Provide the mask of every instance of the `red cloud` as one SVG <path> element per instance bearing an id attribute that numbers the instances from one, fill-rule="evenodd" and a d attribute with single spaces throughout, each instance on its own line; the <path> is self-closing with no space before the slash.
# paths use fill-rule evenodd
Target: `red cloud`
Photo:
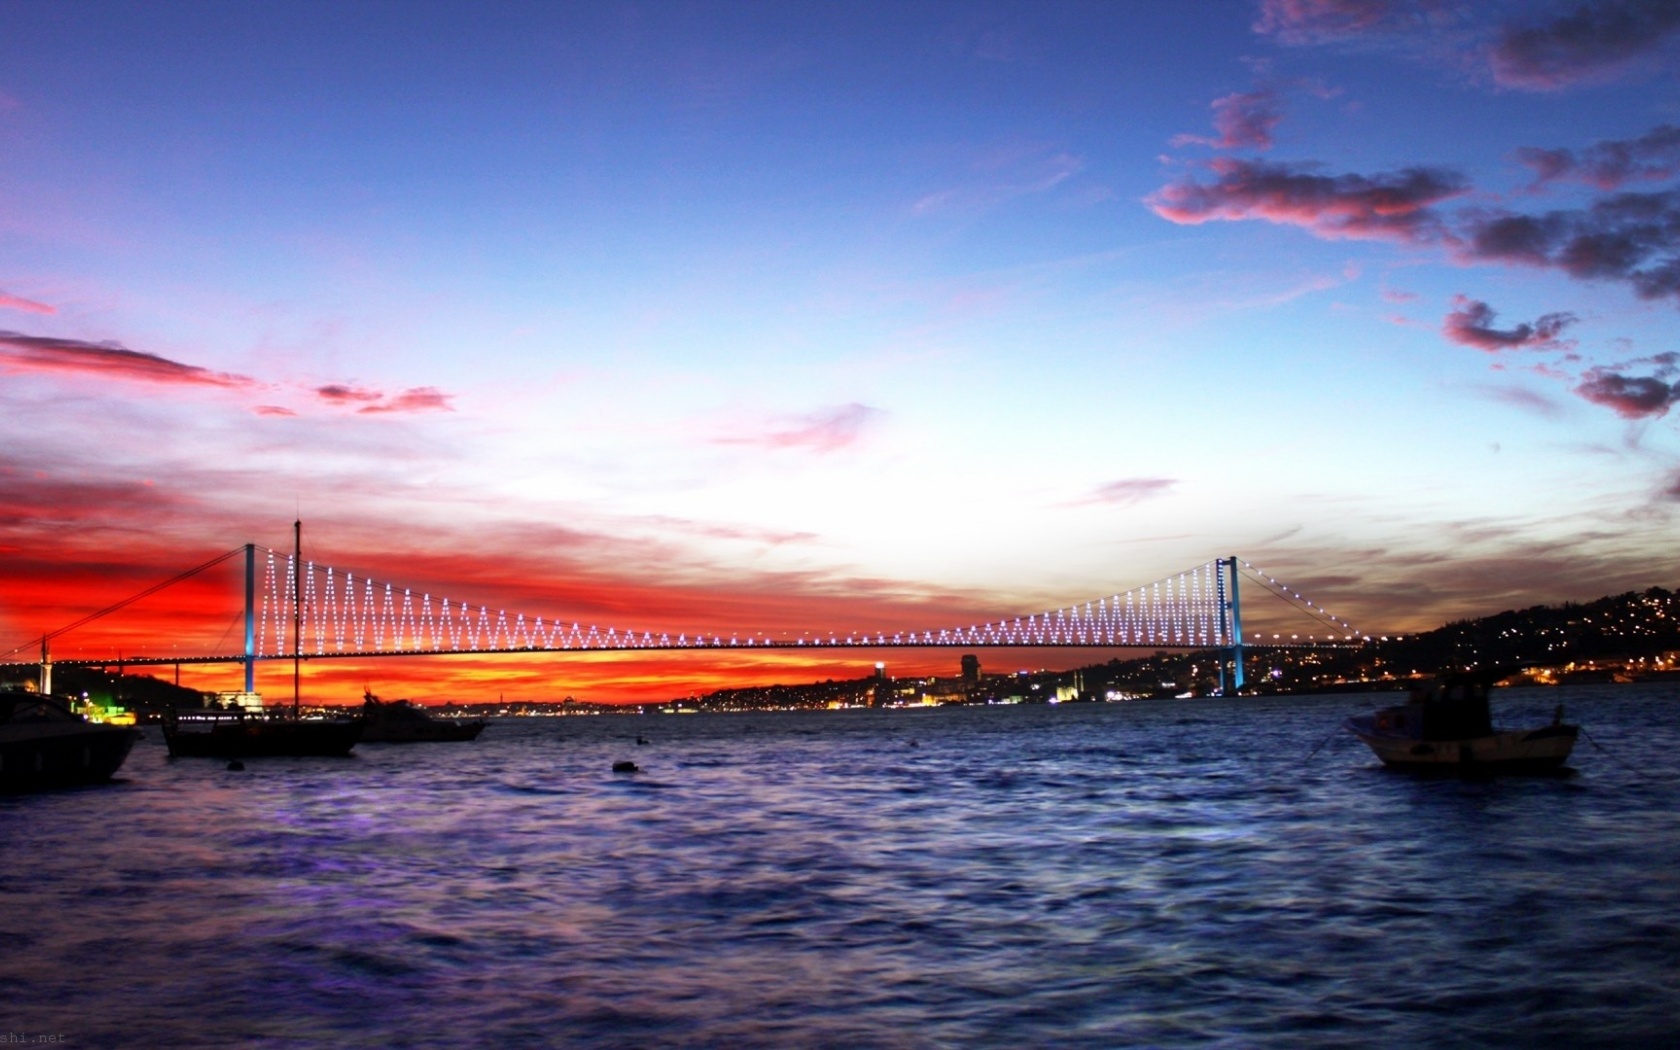
<path id="1" fill-rule="evenodd" d="M 1273 142 L 1273 132 L 1282 118 L 1279 97 L 1273 89 L 1263 88 L 1253 92 L 1229 94 L 1211 103 L 1214 113 L 1214 125 L 1219 134 L 1216 139 L 1182 134 L 1173 139 L 1173 145 L 1200 144 L 1220 149 L 1254 148 L 1269 149 Z"/>
<path id="2" fill-rule="evenodd" d="M 1534 189 L 1558 181 L 1574 181 L 1588 184 L 1605 191 L 1615 190 L 1629 182 L 1664 180 L 1680 174 L 1680 129 L 1670 125 L 1660 125 L 1637 139 L 1601 141 L 1579 153 L 1566 149 L 1523 148 L 1516 152 L 1517 160 L 1535 171 Z"/>
<path id="3" fill-rule="evenodd" d="M 371 404 L 358 410 L 358 414 L 429 411 L 431 410 L 454 411 L 449 403 L 453 395 L 446 394 L 434 387 L 418 387 L 408 389 L 386 401 L 378 404 Z"/>
<path id="4" fill-rule="evenodd" d="M 1417 244 L 1438 239 L 1443 230 L 1431 206 L 1468 192 L 1463 176 L 1447 170 L 1416 167 L 1371 177 L 1355 174 L 1332 176 L 1315 174 L 1296 166 L 1222 158 L 1209 163 L 1220 179 L 1211 186 L 1189 181 L 1168 185 L 1145 200 L 1162 217 L 1180 224 L 1197 224 L 1212 220 L 1260 219 L 1275 223 L 1300 226 L 1328 239 L 1385 239 Z"/>
<path id="5" fill-rule="evenodd" d="M 56 308 L 50 305 L 0 292 L 0 308 L 5 308 L 46 315 L 52 315 L 57 313 Z"/>
<path id="6" fill-rule="evenodd" d="M 1680 398 L 1680 384 L 1672 385 L 1654 376 L 1632 377 L 1601 369 L 1592 369 L 1575 389 L 1577 394 L 1589 401 L 1610 408 L 1624 418 L 1633 419 L 1663 416 Z"/>
<path id="7" fill-rule="evenodd" d="M 1550 350 L 1562 348 L 1557 338 L 1566 327 L 1578 320 L 1573 314 L 1562 312 L 1546 314 L 1531 323 L 1520 324 L 1513 328 L 1503 330 L 1492 327 L 1497 314 L 1488 304 L 1460 295 L 1453 299 L 1458 308 L 1448 314 L 1443 325 L 1443 332 L 1452 342 L 1490 352 L 1521 348 Z"/>
<path id="8" fill-rule="evenodd" d="M 1564 16 L 1538 25 L 1504 27 L 1489 54 L 1490 67 L 1496 81 L 1503 86 L 1537 90 L 1554 90 L 1580 83 L 1601 80 L 1618 72 L 1636 59 L 1660 48 L 1667 36 L 1680 29 L 1680 5 L 1671 0 L 1589 0 Z"/>
<path id="9" fill-rule="evenodd" d="M 231 388 L 245 388 L 255 385 L 255 381 L 246 376 L 211 371 L 202 367 L 183 364 L 155 355 L 127 349 L 115 342 L 97 343 L 0 331 L 0 366 L 26 371 L 91 375 L 107 378 L 169 384 L 204 385 Z"/>
<path id="10" fill-rule="evenodd" d="M 857 402 L 795 418 L 792 426 L 755 436 L 718 438 L 716 443 L 754 445 L 774 449 L 803 448 L 822 453 L 834 452 L 856 443 L 869 423 L 881 414 L 880 410 Z"/>

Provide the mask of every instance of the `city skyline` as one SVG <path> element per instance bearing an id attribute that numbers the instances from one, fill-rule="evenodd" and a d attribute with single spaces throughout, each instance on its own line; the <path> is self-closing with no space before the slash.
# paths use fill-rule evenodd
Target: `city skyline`
<path id="1" fill-rule="evenodd" d="M 0 645 L 10 647 L 246 541 L 287 550 L 294 516 L 305 521 L 305 557 L 495 608 L 650 631 L 936 630 L 1093 600 L 1232 553 L 1248 558 L 1367 631 L 1422 630 L 1456 617 L 1676 583 L 1672 536 L 1680 469 L 1672 406 L 1680 397 L 1680 9 L 1650 0 L 1449 6 L 1422 0 L 1265 0 L 1259 3 L 900 5 L 9 5 L 0 52 L 0 474 Z M 725 685 L 855 676 L 876 657 L 842 652 L 770 662 L 744 654 L 470 658 L 309 671 L 319 687 L 435 697 L 538 687 L 587 699 L 656 699 Z M 221 644 L 240 597 L 224 573 L 146 610 L 184 641 Z M 957 655 L 936 651 L 905 666 L 945 668 Z M 227 669 L 201 672 L 205 687 L 230 688 Z"/>

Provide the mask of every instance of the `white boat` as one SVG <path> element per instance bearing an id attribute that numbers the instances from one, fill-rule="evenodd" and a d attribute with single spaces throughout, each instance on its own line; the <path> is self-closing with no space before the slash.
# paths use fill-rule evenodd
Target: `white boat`
<path id="1" fill-rule="evenodd" d="M 1492 726 L 1489 701 L 1490 686 L 1501 675 L 1491 672 L 1442 675 L 1413 691 L 1407 704 L 1380 709 L 1373 714 L 1348 719 L 1344 725 L 1389 766 L 1408 769 L 1483 773 L 1540 772 L 1559 768 L 1568 759 L 1579 733 L 1579 726 L 1563 723 L 1561 705 L 1550 724 L 1528 729 L 1503 729 Z"/>

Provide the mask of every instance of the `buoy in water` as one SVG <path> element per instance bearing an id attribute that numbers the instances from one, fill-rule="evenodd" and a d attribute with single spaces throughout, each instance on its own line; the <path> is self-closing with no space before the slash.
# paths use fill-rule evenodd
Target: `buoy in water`
<path id="1" fill-rule="evenodd" d="M 612 769 L 614 772 L 623 773 L 633 773 L 638 771 L 637 765 L 633 762 L 626 760 L 614 762 Z"/>
<path id="2" fill-rule="evenodd" d="M 638 735 L 636 738 L 636 743 L 639 745 L 645 745 L 649 744 L 649 740 L 642 736 Z"/>

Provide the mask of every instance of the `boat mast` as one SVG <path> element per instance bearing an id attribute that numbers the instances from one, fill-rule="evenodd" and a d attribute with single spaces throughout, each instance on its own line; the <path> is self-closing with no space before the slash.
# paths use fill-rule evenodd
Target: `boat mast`
<path id="1" fill-rule="evenodd" d="M 301 647 L 301 519 L 294 520 L 294 595 L 294 681 L 293 714 L 294 720 L 299 719 L 299 694 Z"/>

